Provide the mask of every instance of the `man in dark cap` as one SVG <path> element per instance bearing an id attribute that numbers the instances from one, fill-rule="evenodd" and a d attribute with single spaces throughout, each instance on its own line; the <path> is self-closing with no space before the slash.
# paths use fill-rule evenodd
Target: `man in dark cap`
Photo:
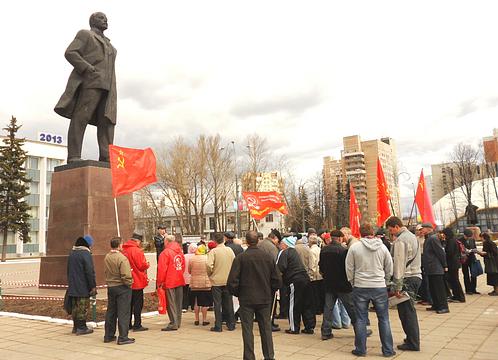
<path id="1" fill-rule="evenodd" d="M 144 289 L 148 284 L 147 270 L 150 265 L 146 259 L 143 251 L 141 247 L 143 236 L 134 232 L 131 239 L 122 246 L 123 250 L 123 254 L 127 257 L 130 264 L 133 279 L 131 304 L 130 323 L 130 328 L 134 331 L 145 331 L 149 329 L 142 326 L 141 319 L 141 313 L 143 308 L 144 298 Z M 133 313 L 134 324 L 132 325 L 131 316 Z"/>
<path id="2" fill-rule="evenodd" d="M 432 298 L 432 306 L 426 310 L 433 311 L 439 314 L 444 314 L 449 313 L 444 275 L 448 271 L 445 251 L 437 235 L 434 231 L 432 223 L 422 223 L 422 233 L 426 239 L 424 243 L 423 259 L 424 269 L 427 274 L 429 282 L 429 288 Z"/>
<path id="3" fill-rule="evenodd" d="M 467 259 L 462 265 L 462 271 L 464 279 L 465 292 L 469 295 L 475 294 L 479 294 L 476 289 L 477 285 L 477 277 L 472 276 L 470 269 L 470 264 L 476 261 L 475 253 L 471 251 L 477 248 L 474 236 L 472 230 L 468 228 L 464 230 L 463 235 L 459 240 L 461 241 L 467 250 Z"/>
<path id="4" fill-rule="evenodd" d="M 225 243 L 225 246 L 231 248 L 235 255 L 236 256 L 242 253 L 244 250 L 241 245 L 234 243 L 235 233 L 231 232 L 232 231 L 228 231 L 223 234 Z"/>
<path id="5" fill-rule="evenodd" d="M 165 225 L 160 224 L 157 228 L 158 232 L 154 237 L 154 243 L 156 250 L 156 257 L 157 263 L 161 253 L 164 249 L 165 243 L 165 238 L 167 234 Z"/>
<path id="6" fill-rule="evenodd" d="M 321 330 L 321 336 L 322 340 L 327 340 L 333 337 L 332 331 L 333 315 L 333 310 L 337 299 L 341 300 L 353 324 L 355 323 L 356 319 L 353 306 L 352 295 L 351 296 L 352 289 L 351 285 L 347 279 L 345 268 L 345 261 L 347 250 L 341 243 L 345 235 L 339 230 L 333 230 L 330 234 L 330 241 L 320 252 L 319 268 L 322 275 L 325 293 L 325 303 L 323 313 L 323 320 Z"/>

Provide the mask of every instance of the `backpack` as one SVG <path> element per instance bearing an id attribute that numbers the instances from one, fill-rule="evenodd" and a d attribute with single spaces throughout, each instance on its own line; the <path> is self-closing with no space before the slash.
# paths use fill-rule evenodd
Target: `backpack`
<path id="1" fill-rule="evenodd" d="M 459 250 L 459 262 L 460 264 L 464 264 L 467 263 L 468 259 L 467 252 L 466 254 L 466 249 L 464 245 L 461 240 L 456 240 L 457 245 Z"/>

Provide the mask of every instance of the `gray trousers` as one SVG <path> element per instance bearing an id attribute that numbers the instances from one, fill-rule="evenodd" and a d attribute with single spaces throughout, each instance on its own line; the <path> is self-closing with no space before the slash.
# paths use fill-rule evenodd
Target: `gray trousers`
<path id="1" fill-rule="evenodd" d="M 81 159 L 81 153 L 83 140 L 86 127 L 95 114 L 97 121 L 97 137 L 99 148 L 99 161 L 104 161 L 109 162 L 109 151 L 108 146 L 113 143 L 115 125 L 105 118 L 104 114 L 108 91 L 102 89 L 82 88 L 80 90 L 68 131 L 68 162 Z"/>
<path id="2" fill-rule="evenodd" d="M 352 293 L 344 293 L 327 291 L 325 293 L 325 297 L 323 313 L 323 320 L 321 328 L 321 334 L 324 336 L 328 336 L 332 334 L 333 314 L 334 305 L 336 304 L 336 300 L 340 299 L 344 306 L 351 320 L 353 325 L 356 321 L 356 316 L 352 297 Z"/>
<path id="3" fill-rule="evenodd" d="M 272 304 L 267 304 L 263 305 L 241 305 L 239 309 L 239 313 L 241 321 L 243 341 L 244 345 L 243 360 L 255 360 L 254 347 L 254 338 L 253 329 L 254 317 L 258 324 L 260 335 L 263 355 L 265 360 L 270 359 L 274 359 L 274 350 L 272 337 L 271 318 L 271 310 Z"/>
<path id="4" fill-rule="evenodd" d="M 118 325 L 119 339 L 123 340 L 128 338 L 130 313 L 130 308 L 132 292 L 131 288 L 125 285 L 120 285 L 118 286 L 108 287 L 107 291 L 108 297 L 108 303 L 105 321 L 105 333 L 104 338 L 109 339 L 115 336 L 116 328 L 116 322 Z"/>
<path id="5" fill-rule="evenodd" d="M 183 285 L 175 288 L 170 289 L 166 289 L 167 301 L 167 311 L 170 322 L 168 325 L 168 328 L 179 329 L 181 325 L 182 312 L 183 290 Z"/>

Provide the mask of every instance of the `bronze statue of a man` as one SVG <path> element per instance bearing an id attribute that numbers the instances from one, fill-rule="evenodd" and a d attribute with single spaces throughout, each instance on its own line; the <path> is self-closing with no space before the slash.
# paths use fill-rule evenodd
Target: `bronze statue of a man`
<path id="1" fill-rule="evenodd" d="M 102 34 L 107 28 L 107 16 L 99 11 L 90 16 L 90 30 L 80 30 L 65 52 L 65 58 L 74 68 L 70 75 L 65 91 L 54 109 L 59 115 L 71 119 L 68 134 L 68 163 L 81 160 L 82 143 L 87 124 L 97 125 L 97 136 L 99 148 L 99 161 L 109 162 L 109 151 L 108 146 L 113 143 L 114 129 L 116 123 L 117 101 L 115 70 L 116 49 L 111 45 L 110 40 Z"/>

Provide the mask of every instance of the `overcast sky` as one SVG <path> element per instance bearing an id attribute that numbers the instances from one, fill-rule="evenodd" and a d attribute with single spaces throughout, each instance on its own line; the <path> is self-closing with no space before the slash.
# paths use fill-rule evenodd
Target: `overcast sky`
<path id="1" fill-rule="evenodd" d="M 62 55 L 78 30 L 88 27 L 88 16 L 95 11 L 105 11 L 109 24 L 106 34 L 117 49 L 118 115 L 115 144 L 129 147 L 154 147 L 179 135 L 193 140 L 199 134 L 219 134 L 228 141 L 234 140 L 242 150 L 242 141 L 248 133 L 255 133 L 268 138 L 275 154 L 287 154 L 298 178 L 305 178 L 321 170 L 323 156 L 339 157 L 343 136 L 359 134 L 364 140 L 388 136 L 397 140 L 399 161 L 412 177 L 402 176 L 402 193 L 409 194 L 421 168 L 430 174 L 430 164 L 445 161 L 452 147 L 460 141 L 476 144 L 498 126 L 498 2 L 494 1 L 254 1 L 146 1 L 81 1 L 2 1 L 0 8 L 0 28 L 2 36 L 0 103 L 0 120 L 5 125 L 13 114 L 24 125 L 22 135 L 35 139 L 38 132 L 44 130 L 66 136 L 69 122 L 52 111 L 63 90 L 72 68 Z M 89 147 L 96 147 L 95 129 L 87 132 L 85 156 L 90 156 Z"/>

